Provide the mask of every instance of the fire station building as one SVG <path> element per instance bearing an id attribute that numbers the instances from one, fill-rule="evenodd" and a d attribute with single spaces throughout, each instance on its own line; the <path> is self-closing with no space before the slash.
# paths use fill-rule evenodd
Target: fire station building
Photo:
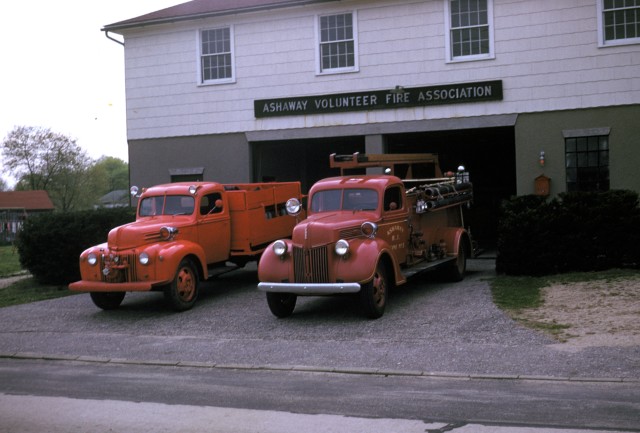
<path id="1" fill-rule="evenodd" d="M 305 192 L 318 179 L 337 173 L 328 168 L 330 153 L 438 153 L 443 171 L 465 166 L 474 184 L 476 219 L 492 220 L 501 200 L 517 194 L 551 194 L 575 190 L 640 189 L 640 2 L 633 0 L 196 0 L 103 27 L 106 36 L 124 44 L 130 183 L 141 186 L 184 180 L 235 182 L 301 180 Z M 481 229 L 490 232 L 490 224 L 480 223 Z"/>

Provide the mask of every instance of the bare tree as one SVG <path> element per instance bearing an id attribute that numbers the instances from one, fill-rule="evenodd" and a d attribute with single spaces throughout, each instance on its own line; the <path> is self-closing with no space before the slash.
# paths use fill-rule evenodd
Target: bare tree
<path id="1" fill-rule="evenodd" d="M 57 209 L 63 211 L 75 209 L 83 184 L 87 179 L 86 173 L 92 162 L 84 150 L 77 145 L 75 140 L 46 128 L 27 126 L 17 126 L 9 133 L 2 143 L 2 151 L 6 167 L 10 170 L 12 175 L 19 180 L 16 189 L 35 190 L 46 190 L 49 194 Z"/>

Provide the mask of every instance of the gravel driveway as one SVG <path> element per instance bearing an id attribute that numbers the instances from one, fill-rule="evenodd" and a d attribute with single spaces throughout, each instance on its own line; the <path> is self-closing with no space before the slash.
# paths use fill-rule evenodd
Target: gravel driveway
<path id="1" fill-rule="evenodd" d="M 193 362 L 283 368 L 361 369 L 365 371 L 388 370 L 444 374 L 569 378 L 640 379 L 640 347 L 588 347 L 567 349 L 546 335 L 520 326 L 493 304 L 487 279 L 494 275 L 494 260 L 477 259 L 469 261 L 467 278 L 461 283 L 444 283 L 431 280 L 428 272 L 392 293 L 385 316 L 375 321 L 363 319 L 351 298 L 300 298 L 294 314 L 286 319 L 277 319 L 270 314 L 263 293 L 257 291 L 255 265 L 223 276 L 216 281 L 205 284 L 198 302 L 192 310 L 176 314 L 164 306 L 162 295 L 157 293 L 128 294 L 119 310 L 108 312 L 97 309 L 86 294 L 4 308 L 0 314 L 0 355 L 31 354 L 121 360 L 152 360 L 170 363 Z"/>

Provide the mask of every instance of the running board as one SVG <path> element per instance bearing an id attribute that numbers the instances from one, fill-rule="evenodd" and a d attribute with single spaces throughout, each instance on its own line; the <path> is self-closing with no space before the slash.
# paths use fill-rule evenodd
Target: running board
<path id="1" fill-rule="evenodd" d="M 222 275 L 236 270 L 242 268 L 239 266 L 229 266 L 225 265 L 225 266 L 216 267 L 208 270 L 208 279 Z"/>
<path id="2" fill-rule="evenodd" d="M 402 269 L 402 274 L 407 278 L 426 270 L 435 268 L 452 261 L 454 261 L 458 258 L 456 256 L 452 256 L 432 261 L 424 261 L 411 267 L 406 269 Z"/>

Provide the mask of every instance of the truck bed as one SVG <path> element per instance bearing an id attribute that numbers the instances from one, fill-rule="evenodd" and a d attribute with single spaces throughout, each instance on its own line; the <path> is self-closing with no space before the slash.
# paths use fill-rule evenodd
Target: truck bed
<path id="1" fill-rule="evenodd" d="M 258 254 L 272 241 L 282 238 L 289 238 L 296 222 L 295 218 L 286 214 L 285 203 L 291 197 L 301 198 L 301 192 L 299 182 L 280 182 L 273 183 L 230 184 L 225 186 L 228 196 L 231 219 L 231 255 L 237 255 Z"/>

